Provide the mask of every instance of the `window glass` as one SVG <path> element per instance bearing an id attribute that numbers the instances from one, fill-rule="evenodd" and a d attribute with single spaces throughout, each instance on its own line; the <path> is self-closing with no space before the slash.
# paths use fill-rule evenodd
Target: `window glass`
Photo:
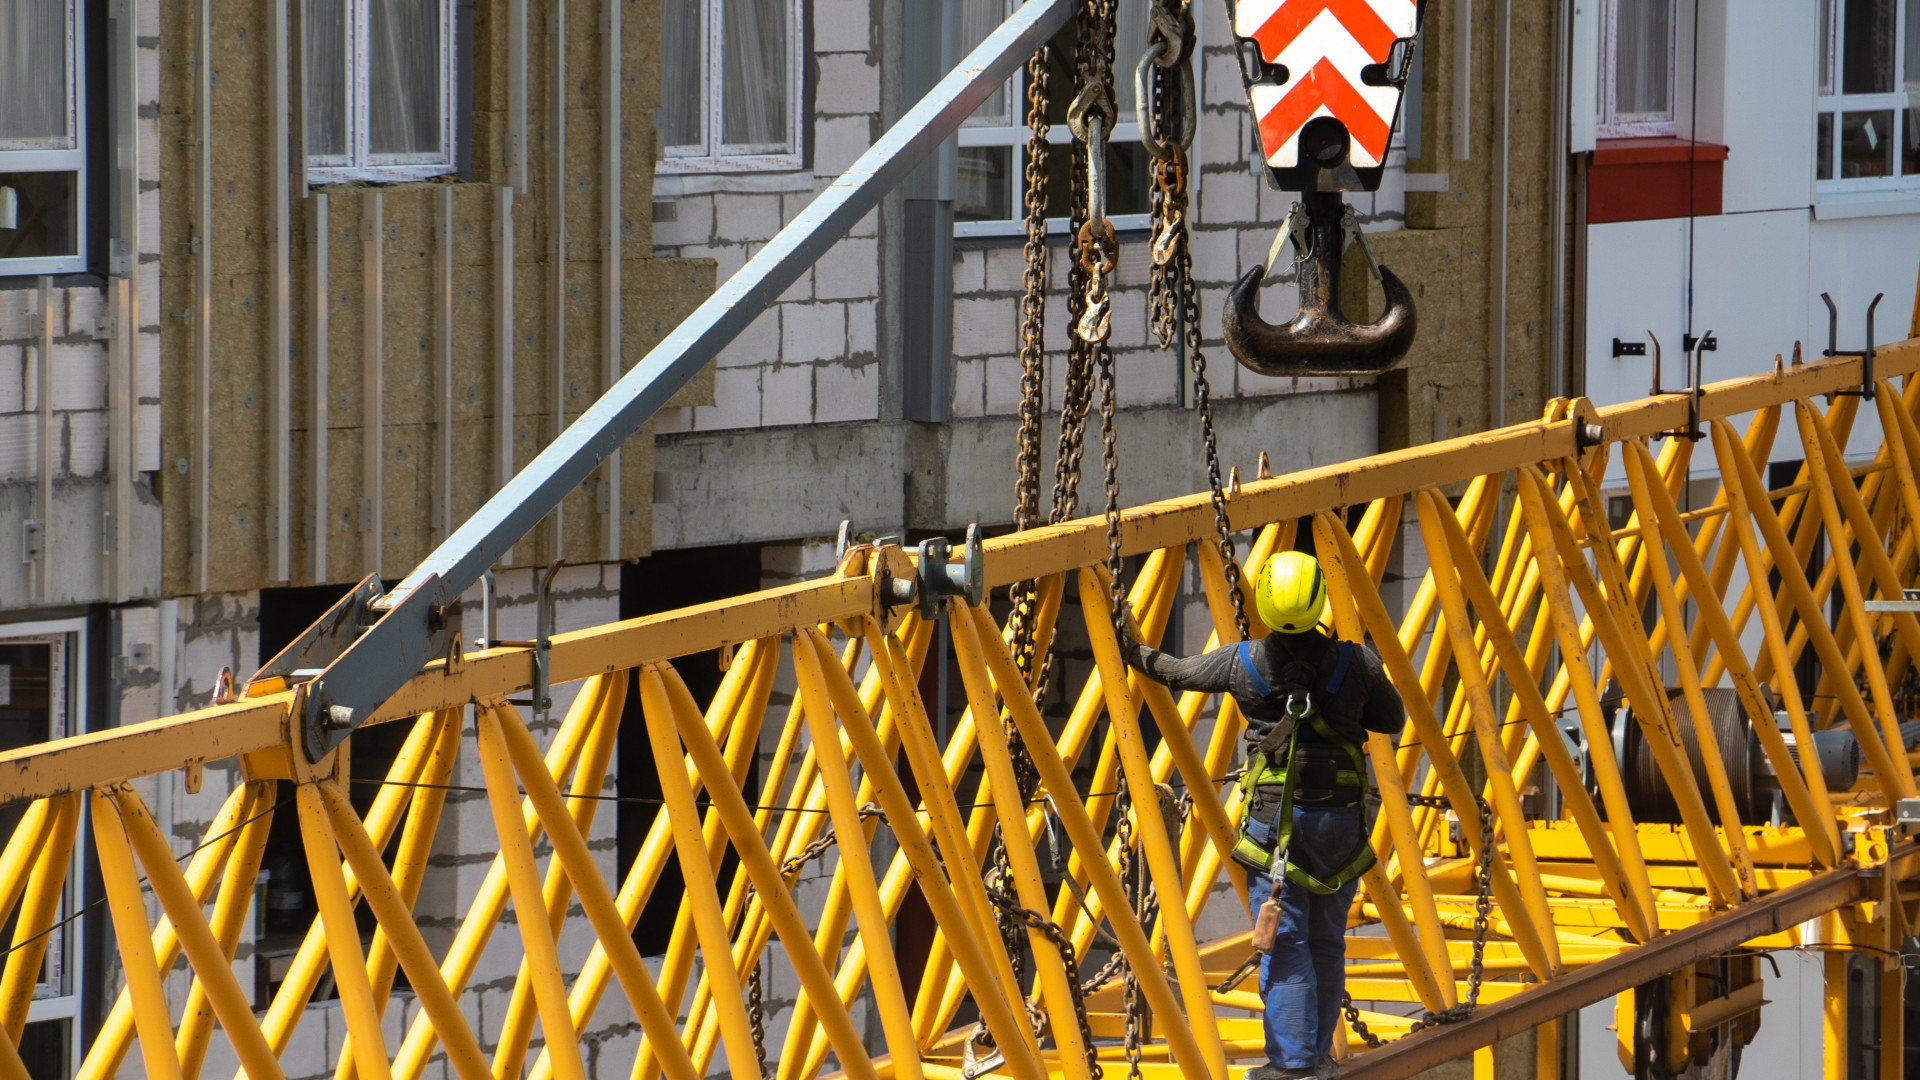
<path id="1" fill-rule="evenodd" d="M 1615 113 L 1622 118 L 1669 115 L 1672 109 L 1672 43 L 1673 13 L 1672 0 L 1619 0 L 1616 27 L 1616 84 Z"/>
<path id="2" fill-rule="evenodd" d="M 957 152 L 957 176 L 954 211 L 956 220 L 965 221 L 1001 220 L 1014 217 L 1012 176 L 1015 147 L 962 147 Z"/>
<path id="3" fill-rule="evenodd" d="M 1889 93 L 1894 87 L 1894 25 L 1895 9 L 1893 0 L 1845 0 L 1841 41 L 1841 74 L 1842 94 Z"/>
<path id="4" fill-rule="evenodd" d="M 1007 16 L 1007 0 L 960 0 L 960 28 L 956 57 L 963 57 L 980 44 Z M 969 125 L 1002 126 L 1024 122 L 1024 104 L 1018 116 L 1009 114 L 1007 91 L 1004 85 L 988 97 L 967 121 Z"/>
<path id="5" fill-rule="evenodd" d="M 0 0 L 0 104 L 0 146 L 24 148 L 66 148 L 71 144 L 69 87 L 68 6 L 65 0 Z"/>
<path id="6" fill-rule="evenodd" d="M 1831 180 L 1833 176 L 1833 113 L 1820 113 L 1817 119 L 1815 156 L 1817 180 Z"/>
<path id="7" fill-rule="evenodd" d="M 369 0 L 367 28 L 370 75 L 369 112 L 370 151 L 375 154 L 412 155 L 441 153 L 443 127 L 440 121 L 442 84 L 441 72 L 442 10 L 439 0 Z"/>
<path id="8" fill-rule="evenodd" d="M 69 172 L 0 173 L 0 187 L 13 189 L 15 204 L 15 228 L 0 228 L 0 259 L 75 256 L 79 254 L 77 210 L 77 174 Z"/>
<path id="9" fill-rule="evenodd" d="M 705 142 L 706 82 L 704 70 L 703 25 L 704 0 L 662 0 L 663 123 L 660 137 L 666 147 L 703 146 Z"/>
<path id="10" fill-rule="evenodd" d="M 345 157 L 349 152 L 347 136 L 347 0 L 304 0 L 306 15 L 305 66 L 307 122 L 306 137 L 309 155 L 321 158 Z"/>
<path id="11" fill-rule="evenodd" d="M 789 127 L 787 53 L 789 0 L 723 0 L 725 47 L 723 51 L 723 144 L 752 154 L 784 148 Z"/>
<path id="12" fill-rule="evenodd" d="M 1842 113 L 1840 129 L 1840 179 L 1852 179 L 1886 177 L 1892 175 L 1893 150 L 1895 143 L 1891 109 Z"/>

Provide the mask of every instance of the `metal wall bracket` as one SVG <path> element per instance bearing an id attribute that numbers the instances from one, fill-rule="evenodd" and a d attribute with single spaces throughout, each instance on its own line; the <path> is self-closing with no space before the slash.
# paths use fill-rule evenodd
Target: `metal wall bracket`
<path id="1" fill-rule="evenodd" d="M 1822 355 L 1826 357 L 1857 356 L 1862 358 L 1862 385 L 1858 391 L 1838 391 L 1836 396 L 1857 396 L 1869 401 L 1873 400 L 1875 379 L 1874 370 L 1875 347 L 1874 342 L 1874 322 L 1875 310 L 1885 293 L 1877 293 L 1867 308 L 1865 319 L 1865 336 L 1864 347 L 1859 350 L 1838 350 L 1837 344 L 1838 311 L 1829 293 L 1823 292 L 1821 298 L 1829 312 L 1829 342 Z"/>
<path id="2" fill-rule="evenodd" d="M 552 585 L 564 563 L 563 559 L 555 558 L 539 583 L 535 636 L 533 650 L 532 708 L 535 723 L 544 723 L 552 704 L 550 689 L 550 662 L 551 638 L 555 617 L 552 594 Z"/>

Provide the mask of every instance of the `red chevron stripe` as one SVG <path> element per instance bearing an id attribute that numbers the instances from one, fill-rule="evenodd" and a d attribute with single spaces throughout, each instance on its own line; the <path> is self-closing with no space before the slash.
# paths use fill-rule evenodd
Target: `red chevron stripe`
<path id="1" fill-rule="evenodd" d="M 1385 61 L 1397 37 L 1365 0 L 1286 0 L 1254 35 L 1267 62 L 1274 62 L 1322 11 L 1330 11 L 1370 56 L 1377 62 Z"/>
<path id="2" fill-rule="evenodd" d="M 1355 142 L 1370 151 L 1376 160 L 1384 160 L 1391 127 L 1328 59 L 1322 59 L 1309 71 L 1294 81 L 1286 95 L 1270 110 L 1259 118 L 1259 130 L 1263 147 L 1270 155 L 1297 133 L 1323 104 L 1334 117 L 1344 123 Z"/>

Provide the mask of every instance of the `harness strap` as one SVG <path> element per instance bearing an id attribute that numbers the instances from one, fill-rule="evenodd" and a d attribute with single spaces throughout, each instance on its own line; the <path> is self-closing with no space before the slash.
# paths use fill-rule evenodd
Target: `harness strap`
<path id="1" fill-rule="evenodd" d="M 1252 660 L 1251 654 L 1252 640 L 1240 642 L 1237 653 L 1241 665 L 1253 684 L 1255 691 L 1263 698 L 1271 696 L 1272 690 L 1270 686 L 1258 672 Z"/>

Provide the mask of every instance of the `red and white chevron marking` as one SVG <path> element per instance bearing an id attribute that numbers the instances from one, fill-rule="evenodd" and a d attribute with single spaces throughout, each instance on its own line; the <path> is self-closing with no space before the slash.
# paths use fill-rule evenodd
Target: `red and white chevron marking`
<path id="1" fill-rule="evenodd" d="M 1235 35 L 1257 41 L 1264 61 L 1284 65 L 1291 76 L 1287 85 L 1251 85 L 1249 95 L 1269 166 L 1287 168 L 1297 165 L 1299 130 L 1315 116 L 1329 115 L 1344 123 L 1352 139 L 1351 160 L 1358 167 L 1375 167 L 1384 162 L 1400 90 L 1391 86 L 1367 86 L 1361 80 L 1362 68 L 1386 61 L 1395 41 L 1415 34 L 1415 0 L 1240 0 L 1235 9 Z"/>

